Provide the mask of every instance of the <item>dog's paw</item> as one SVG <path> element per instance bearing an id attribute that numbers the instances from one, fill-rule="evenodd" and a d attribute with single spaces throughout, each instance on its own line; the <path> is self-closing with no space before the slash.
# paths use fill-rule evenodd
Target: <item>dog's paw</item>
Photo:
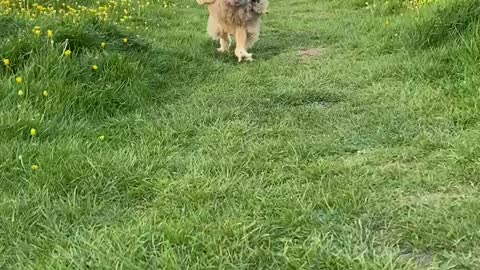
<path id="1" fill-rule="evenodd" d="M 251 53 L 249 53 L 245 50 L 236 50 L 235 53 L 238 59 L 238 62 L 242 62 L 242 60 L 251 61 L 253 61 L 253 58 Z"/>
<path id="2" fill-rule="evenodd" d="M 254 60 L 252 56 L 252 54 L 246 54 L 248 55 L 238 56 L 237 55 L 238 61 L 238 62 L 242 62 L 244 60 L 250 62 Z"/>
<path id="3" fill-rule="evenodd" d="M 227 48 L 219 48 L 216 50 L 220 53 L 225 53 L 229 51 L 229 49 Z"/>
<path id="4" fill-rule="evenodd" d="M 244 60 L 247 61 L 251 62 L 251 61 L 255 60 L 253 59 L 253 55 L 252 54 L 248 54 L 244 56 Z"/>

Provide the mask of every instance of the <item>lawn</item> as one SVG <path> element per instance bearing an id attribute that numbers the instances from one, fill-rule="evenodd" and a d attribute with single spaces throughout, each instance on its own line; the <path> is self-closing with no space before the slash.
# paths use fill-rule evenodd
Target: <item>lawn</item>
<path id="1" fill-rule="evenodd" d="M 84 9 L 71 1 L 58 1 L 48 10 L 48 0 L 24 9 L 0 0 L 0 84 L 0 269 L 438 269 L 477 269 L 480 264 L 480 188 L 480 113 L 479 109 L 480 57 L 480 1 L 444 1 L 414 7 L 353 0 L 323 0 L 271 1 L 270 13 L 265 17 L 262 37 L 253 50 L 255 62 L 238 64 L 233 53 L 219 55 L 206 33 L 207 10 L 190 0 L 166 1 L 123 0 L 118 3 L 83 1 Z"/>

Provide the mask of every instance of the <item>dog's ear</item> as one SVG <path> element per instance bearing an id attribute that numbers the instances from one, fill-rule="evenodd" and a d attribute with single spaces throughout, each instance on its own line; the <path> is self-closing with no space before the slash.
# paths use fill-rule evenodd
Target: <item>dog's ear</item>
<path id="1" fill-rule="evenodd" d="M 264 12 L 262 13 L 267 14 L 269 13 L 269 1 L 267 0 L 263 0 Z"/>
<path id="2" fill-rule="evenodd" d="M 253 11 L 258 14 L 265 15 L 263 14 L 268 14 L 268 9 L 264 6 L 260 4 L 258 5 L 254 5 L 253 7 Z"/>

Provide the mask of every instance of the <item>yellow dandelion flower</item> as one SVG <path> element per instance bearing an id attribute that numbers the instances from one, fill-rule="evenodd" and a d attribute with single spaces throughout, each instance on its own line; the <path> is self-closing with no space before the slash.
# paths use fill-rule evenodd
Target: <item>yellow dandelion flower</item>
<path id="1" fill-rule="evenodd" d="M 97 65 L 93 65 L 92 68 L 93 71 L 97 71 L 98 70 L 98 66 Z"/>
<path id="2" fill-rule="evenodd" d="M 38 133 L 36 129 L 35 128 L 31 128 L 30 133 L 31 136 L 37 136 Z"/>
<path id="3" fill-rule="evenodd" d="M 23 96 L 24 94 L 23 90 L 18 90 L 17 94 L 20 96 Z"/>
<path id="4" fill-rule="evenodd" d="M 101 44 L 101 48 L 105 49 L 107 47 L 107 43 L 106 42 L 102 42 Z"/>
<path id="5" fill-rule="evenodd" d="M 43 12 L 47 9 L 41 5 L 39 5 L 38 7 L 37 5 L 37 9 L 39 12 Z"/>
<path id="6" fill-rule="evenodd" d="M 21 77 L 16 77 L 15 80 L 17 84 L 21 84 L 23 82 L 23 78 Z"/>
<path id="7" fill-rule="evenodd" d="M 126 44 L 128 43 L 128 38 L 123 38 L 123 43 Z"/>
<path id="8" fill-rule="evenodd" d="M 11 63 L 9 59 L 3 59 L 2 61 L 5 66 L 9 66 Z"/>
<path id="9" fill-rule="evenodd" d="M 65 50 L 64 53 L 64 55 L 68 57 L 69 56 L 71 55 L 72 51 L 70 50 Z"/>
<path id="10" fill-rule="evenodd" d="M 39 169 L 39 166 L 35 164 L 31 166 L 32 171 L 35 171 Z"/>
<path id="11" fill-rule="evenodd" d="M 32 31 L 36 36 L 40 36 L 41 32 L 41 28 L 39 26 L 35 26 L 33 30 Z"/>
<path id="12" fill-rule="evenodd" d="M 42 92 L 42 95 L 45 97 L 49 96 L 48 95 L 48 90 L 47 92 L 46 90 Z"/>
<path id="13" fill-rule="evenodd" d="M 48 38 L 51 38 L 49 39 L 53 38 L 54 34 L 52 30 L 48 30 L 47 33 Z"/>

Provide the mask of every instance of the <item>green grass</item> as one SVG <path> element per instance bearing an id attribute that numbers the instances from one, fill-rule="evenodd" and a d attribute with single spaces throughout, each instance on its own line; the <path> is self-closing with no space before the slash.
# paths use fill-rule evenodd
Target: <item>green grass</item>
<path id="1" fill-rule="evenodd" d="M 238 64 L 232 54 L 220 56 L 206 34 L 206 10 L 183 0 L 175 7 L 163 8 L 163 3 L 155 3 L 125 26 L 85 19 L 76 25 L 47 18 L 31 20 L 0 15 L 0 43 L 0 57 L 12 59 L 12 67 L 0 69 L 0 269 L 435 269 L 476 269 L 480 265 L 479 232 L 480 121 L 478 84 L 480 59 L 478 1 L 446 1 L 414 11 L 375 13 L 354 1 L 273 1 L 260 42 L 254 48 L 255 63 Z M 51 46 L 46 38 L 36 38 L 30 31 L 36 25 L 55 30 L 55 45 Z M 299 56 L 299 50 L 320 49 L 319 56 Z M 64 48 L 74 51 L 69 58 L 62 55 Z M 14 83 L 17 76 L 25 78 L 22 86 Z M 38 136 L 30 137 L 30 128 L 38 129 Z M 104 41 L 109 44 L 105 51 L 99 45 Z M 123 36 L 129 38 L 128 46 L 122 44 Z M 90 70 L 93 64 L 100 66 L 97 72 Z"/>

